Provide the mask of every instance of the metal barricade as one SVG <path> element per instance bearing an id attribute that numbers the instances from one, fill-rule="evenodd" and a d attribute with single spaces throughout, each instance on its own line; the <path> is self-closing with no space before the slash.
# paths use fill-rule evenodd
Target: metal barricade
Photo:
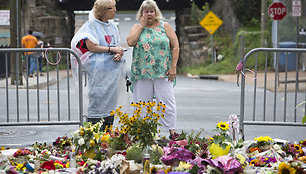
<path id="1" fill-rule="evenodd" d="M 0 99 L 0 126 L 14 126 L 37 125 L 81 125 L 83 122 L 83 100 L 81 68 L 81 62 L 79 57 L 73 50 L 66 48 L 35 48 L 31 49 L 17 48 L 8 48 L 6 49 L 0 49 L 0 53 L 5 54 L 5 65 L 8 70 L 8 61 L 15 59 L 16 63 L 16 72 L 11 72 L 16 75 L 16 81 L 12 82 L 10 75 L 6 70 L 5 78 L 0 80 Z M 43 53 L 53 53 L 53 62 L 61 61 L 61 57 L 66 57 L 66 64 L 61 63 L 61 69 L 59 64 L 54 64 L 46 61 L 46 69 L 43 76 L 40 77 L 38 63 L 38 56 L 36 56 L 37 72 L 36 76 L 30 77 L 28 73 L 29 72 L 28 59 L 21 60 L 21 55 L 27 55 L 27 52 L 35 52 L 39 54 Z M 71 87 L 71 81 L 70 58 L 73 55 L 76 59 L 79 67 L 77 71 L 76 88 Z M 7 55 L 9 54 L 16 54 L 12 58 Z M 23 65 L 21 70 L 19 65 Z"/>
<path id="2" fill-rule="evenodd" d="M 278 126 L 306 126 L 306 124 L 302 124 L 302 120 L 306 113 L 306 104 L 301 106 L 298 108 L 297 106 L 306 100 L 306 72 L 302 71 L 299 71 L 299 53 L 306 53 L 306 49 L 290 48 L 256 48 L 248 52 L 244 57 L 244 62 L 242 70 L 242 73 L 246 74 L 246 68 L 248 65 L 248 60 L 254 58 L 254 73 L 256 78 L 247 78 L 242 74 L 241 83 L 240 114 L 240 130 L 243 140 L 245 134 L 244 129 L 245 125 L 255 125 Z M 264 59 L 264 70 L 258 72 L 258 55 L 259 53 L 263 55 L 260 57 Z M 278 54 L 284 54 L 284 72 L 279 72 L 279 58 Z M 274 72 L 268 69 L 268 61 L 269 57 L 273 57 L 275 62 L 274 65 L 275 72 L 273 74 L 267 72 Z M 289 72 L 288 65 L 288 61 L 295 59 L 295 70 Z M 291 53 L 296 53 L 296 56 L 287 57 Z M 247 87 L 247 94 L 246 91 L 246 81 L 251 82 Z M 288 79 L 289 75 L 294 79 Z M 249 77 L 252 75 L 248 74 L 246 75 Z M 302 76 L 305 79 L 301 79 Z"/>

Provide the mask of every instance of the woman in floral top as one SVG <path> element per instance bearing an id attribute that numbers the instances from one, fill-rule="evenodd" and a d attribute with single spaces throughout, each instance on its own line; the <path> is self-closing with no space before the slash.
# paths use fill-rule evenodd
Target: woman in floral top
<path id="1" fill-rule="evenodd" d="M 161 102 L 166 105 L 165 117 L 161 121 L 163 128 L 168 129 L 170 133 L 170 138 L 174 139 L 177 133 L 175 133 L 176 123 L 176 106 L 173 87 L 175 85 L 176 73 L 176 69 L 179 53 L 179 45 L 177 37 L 174 31 L 171 27 L 169 23 L 161 21 L 162 15 L 155 1 L 151 0 L 144 0 L 137 14 L 137 18 L 140 22 L 140 24 L 134 24 L 127 38 L 127 45 L 134 47 L 133 52 L 133 58 L 131 70 L 131 78 L 132 84 L 131 89 L 133 92 L 135 102 L 144 101 L 152 101 L 155 95 L 157 103 Z"/>

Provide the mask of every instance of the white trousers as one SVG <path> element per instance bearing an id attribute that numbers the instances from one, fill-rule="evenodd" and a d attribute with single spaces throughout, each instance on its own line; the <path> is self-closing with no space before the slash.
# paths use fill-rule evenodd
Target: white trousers
<path id="1" fill-rule="evenodd" d="M 136 103 L 140 101 L 146 102 L 151 101 L 152 103 L 154 94 L 155 94 L 156 100 L 157 103 L 161 102 L 166 105 L 165 116 L 165 117 L 160 119 L 160 124 L 162 125 L 162 129 L 170 130 L 171 129 L 176 129 L 176 104 L 174 96 L 173 82 L 169 81 L 168 82 L 168 78 L 160 78 L 156 79 L 144 79 L 138 80 L 133 84 L 133 88 L 134 102 Z"/>

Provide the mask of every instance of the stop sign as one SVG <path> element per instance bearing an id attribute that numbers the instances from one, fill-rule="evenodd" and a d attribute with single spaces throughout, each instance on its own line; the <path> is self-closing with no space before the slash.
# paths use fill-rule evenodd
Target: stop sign
<path id="1" fill-rule="evenodd" d="M 281 20 L 285 17 L 287 13 L 287 9 L 285 5 L 283 3 L 279 2 L 274 2 L 269 8 L 269 16 L 274 20 Z"/>

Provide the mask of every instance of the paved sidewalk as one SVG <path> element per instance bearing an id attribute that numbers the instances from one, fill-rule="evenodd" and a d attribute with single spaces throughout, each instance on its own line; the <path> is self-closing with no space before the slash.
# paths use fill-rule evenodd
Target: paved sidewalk
<path id="1" fill-rule="evenodd" d="M 45 88 L 48 84 L 51 85 L 56 83 L 57 81 L 57 72 L 55 71 L 49 71 L 49 73 L 45 72 L 43 72 L 43 76 L 37 76 L 29 77 L 23 76 L 23 85 L 19 85 L 18 88 L 21 89 L 26 89 L 28 85 L 29 90 L 30 89 L 35 89 L 37 88 L 37 84 L 39 84 L 39 88 Z M 5 77 L 4 79 L 0 79 L 0 88 L 6 88 L 6 85 L 8 85 L 8 88 L 11 89 L 15 89 L 16 87 L 16 85 L 11 85 L 11 77 L 9 77 L 7 81 L 6 81 Z M 67 70 L 59 70 L 59 80 L 67 77 Z M 71 74 L 71 72 L 69 72 L 69 77 Z"/>

